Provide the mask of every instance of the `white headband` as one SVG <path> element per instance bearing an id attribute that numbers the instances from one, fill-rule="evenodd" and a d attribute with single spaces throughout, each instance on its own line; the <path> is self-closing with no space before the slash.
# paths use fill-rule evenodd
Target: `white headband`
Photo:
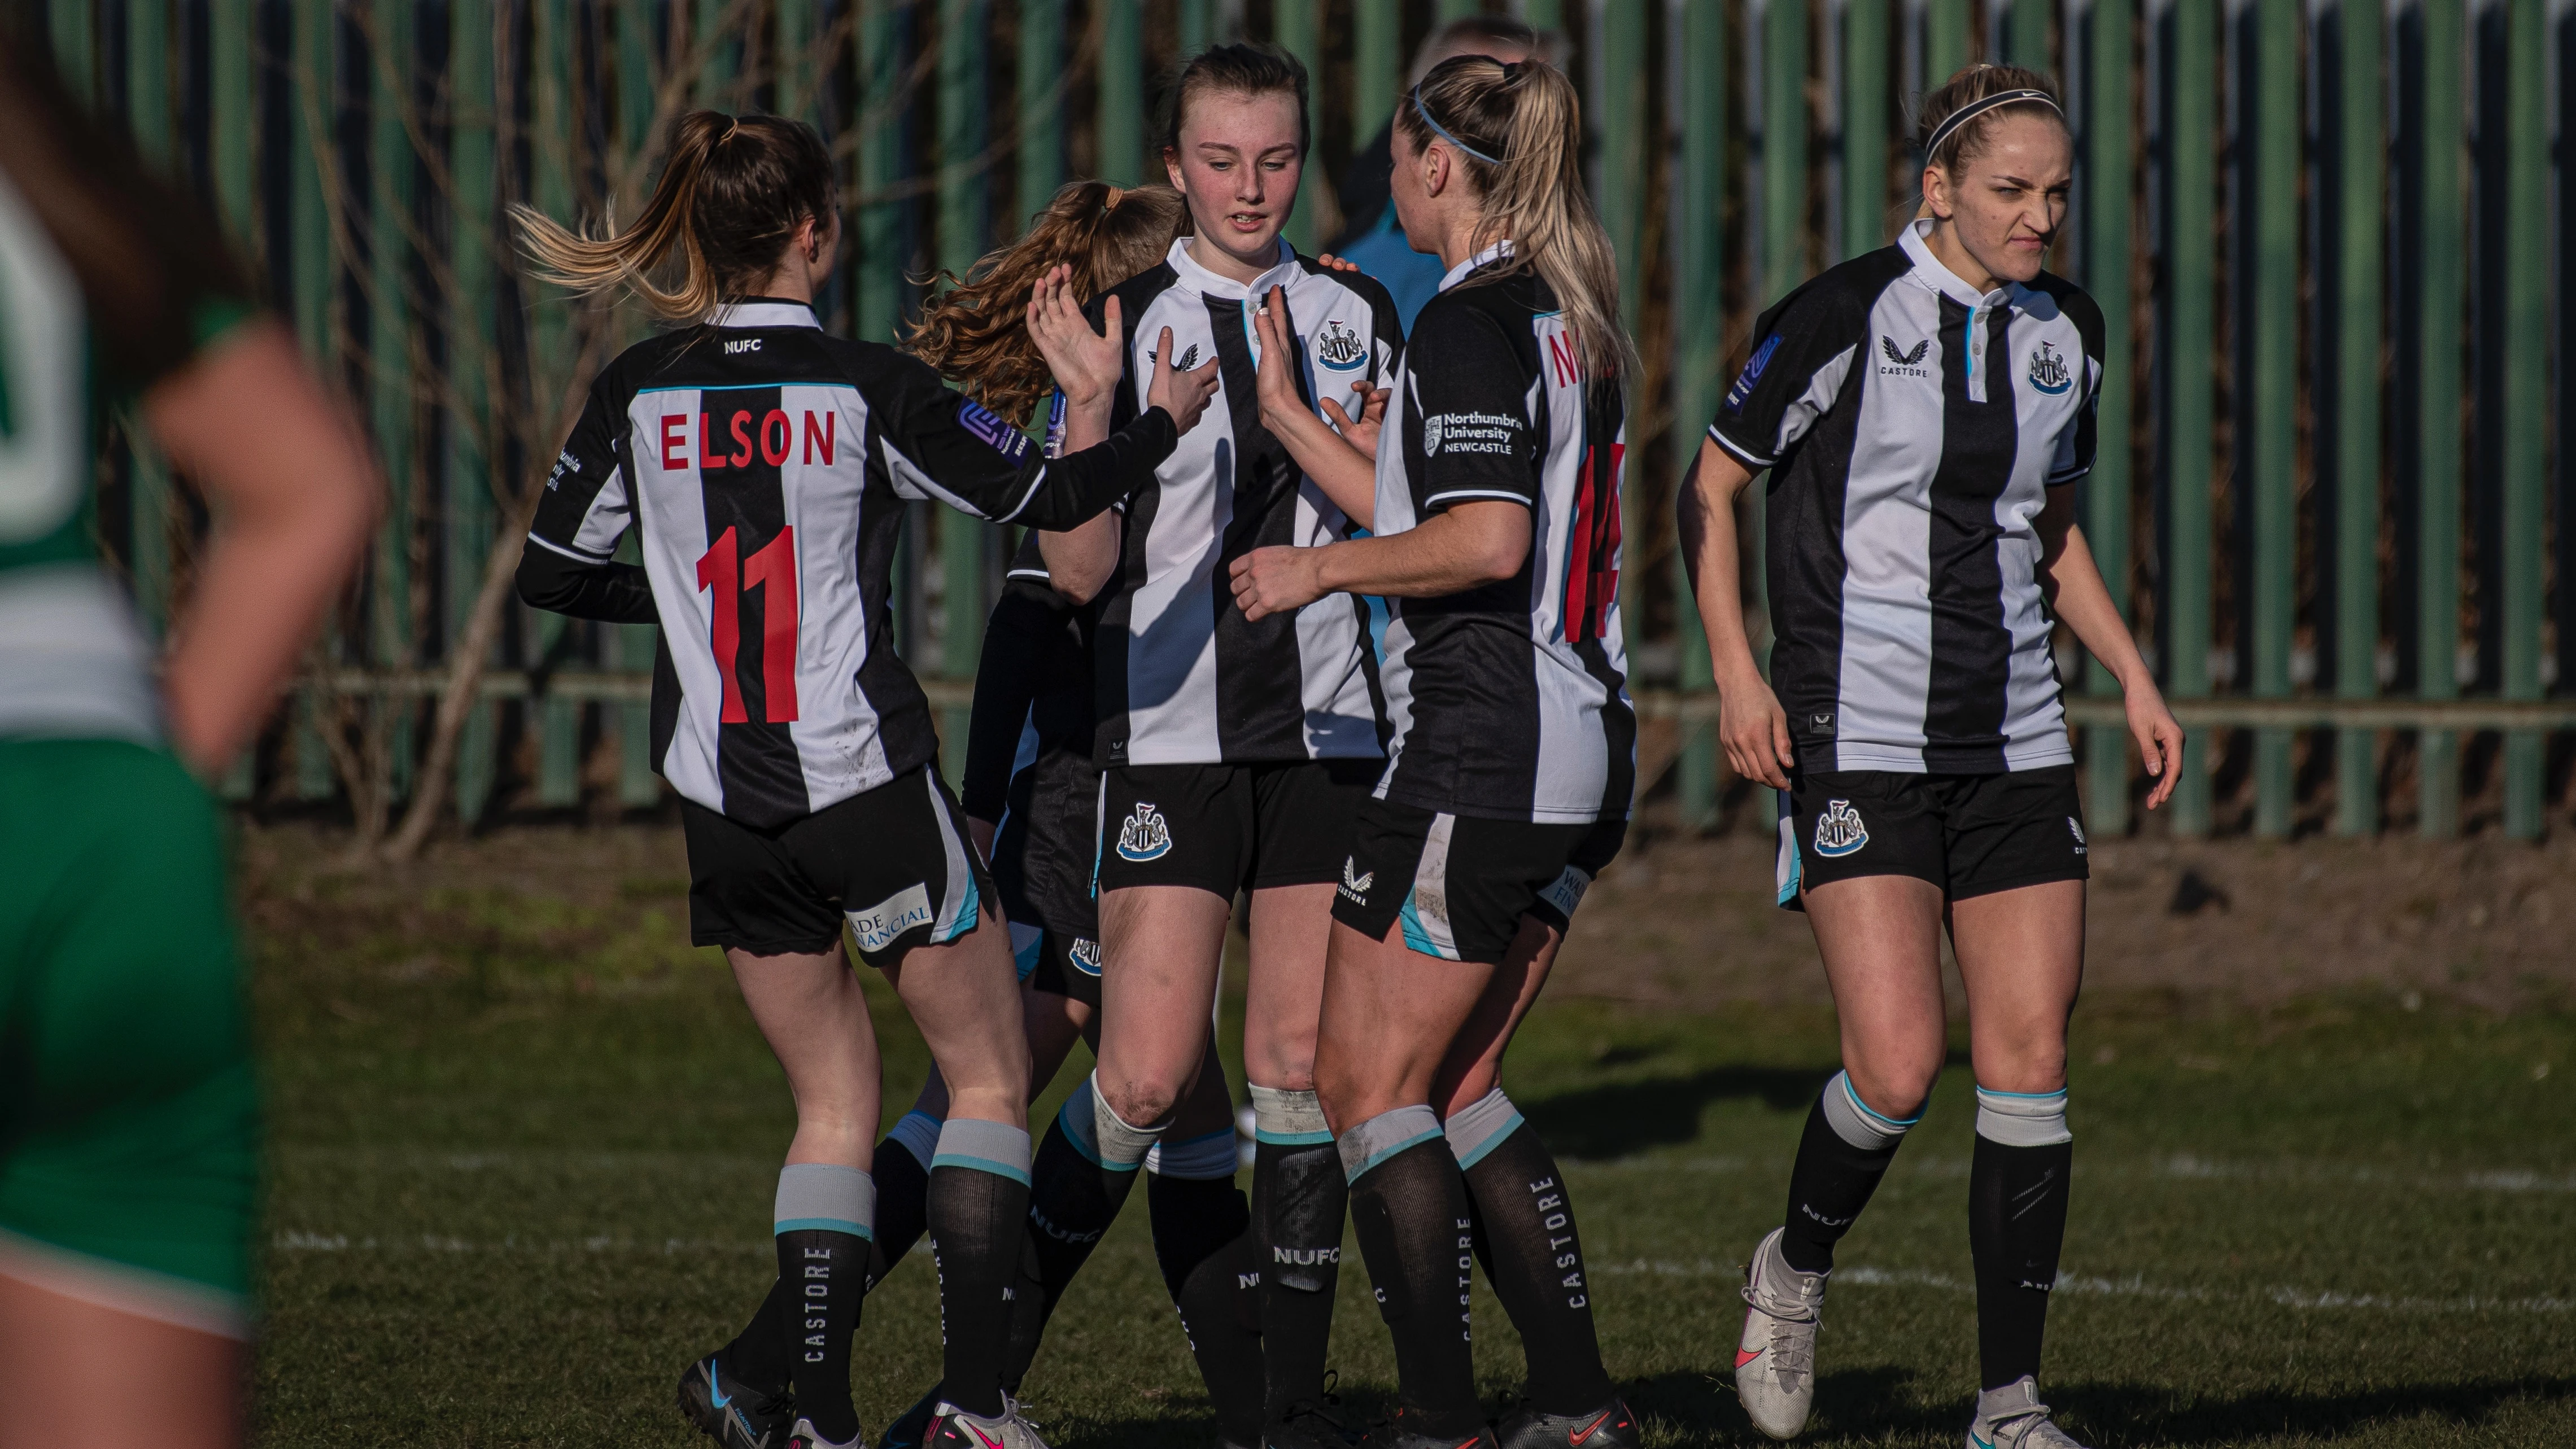
<path id="1" fill-rule="evenodd" d="M 1969 121 L 1998 107 L 2014 104 L 2035 103 L 2044 106 L 2064 119 L 2062 111 L 2055 100 L 2044 91 L 2033 89 L 2015 89 L 1994 94 L 1962 106 L 1940 122 L 1931 134 L 1923 151 L 1928 164 L 1937 157 L 1947 139 Z"/>

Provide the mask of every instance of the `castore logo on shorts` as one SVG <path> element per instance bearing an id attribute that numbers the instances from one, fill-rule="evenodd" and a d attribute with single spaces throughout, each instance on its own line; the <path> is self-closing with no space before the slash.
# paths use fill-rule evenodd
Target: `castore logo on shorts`
<path id="1" fill-rule="evenodd" d="M 1346 857 L 1341 883 L 1337 888 L 1338 894 L 1358 905 L 1366 906 L 1366 895 L 1374 883 L 1374 872 L 1356 873 L 1354 858 Z"/>
<path id="2" fill-rule="evenodd" d="M 1172 846 L 1165 819 L 1152 803 L 1140 802 L 1129 817 L 1122 822 L 1116 849 L 1121 858 L 1133 862 L 1151 861 L 1167 853 Z"/>

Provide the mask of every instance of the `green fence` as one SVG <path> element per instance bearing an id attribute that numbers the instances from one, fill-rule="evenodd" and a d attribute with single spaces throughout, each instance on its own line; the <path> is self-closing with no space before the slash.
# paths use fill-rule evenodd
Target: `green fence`
<path id="1" fill-rule="evenodd" d="M 2558 137 L 2576 97 L 2560 78 L 2576 48 L 2567 0 L 2241 0 L 1526 0 L 1523 17 L 1561 35 L 1595 135 L 1595 180 L 1648 366 L 1632 414 L 1626 603 L 1650 768 L 1690 827 L 1767 822 L 1768 797 L 1728 782 L 1710 745 L 1707 660 L 1680 589 L 1669 500 L 1758 308 L 1825 265 L 1885 243 L 1917 191 L 1911 98 L 1967 60 L 2008 58 L 2060 76 L 2079 141 L 2078 198 L 2054 263 L 2100 299 L 2111 331 L 2100 457 L 2082 511 L 2104 569 L 2194 737 L 2173 829 L 2538 834 L 2564 802 L 2576 721 L 2576 542 L 2552 422 L 2576 413 L 2559 339 L 2576 319 Z M 1148 114 L 1167 66 L 1212 39 L 1275 39 L 1314 72 L 1318 145 L 1291 237 L 1312 251 L 1333 239 L 1332 178 L 1386 121 L 1413 45 L 1473 4 L 1348 0 L 295 0 L 57 0 L 20 8 L 85 96 L 215 201 L 316 358 L 370 420 L 394 498 L 370 566 L 236 795 L 349 804 L 371 830 L 451 788 L 459 812 L 651 804 L 642 711 L 653 633 L 526 614 L 506 594 L 511 540 L 590 371 L 644 327 L 629 311 L 572 305 L 526 282 L 499 227 L 515 199 L 563 216 L 637 210 L 667 118 L 698 103 L 811 118 L 846 160 L 848 267 L 823 304 L 835 328 L 887 341 L 935 268 L 961 270 L 1069 177 L 1158 175 Z M 998 571 L 999 531 L 924 510 L 909 530 L 899 588 L 904 649 L 957 721 Z M 154 628 L 181 593 L 203 521 L 151 451 L 117 442 L 103 466 L 106 528 Z M 2097 828 L 2129 829 L 2142 785 L 2108 681 L 2065 660 Z"/>

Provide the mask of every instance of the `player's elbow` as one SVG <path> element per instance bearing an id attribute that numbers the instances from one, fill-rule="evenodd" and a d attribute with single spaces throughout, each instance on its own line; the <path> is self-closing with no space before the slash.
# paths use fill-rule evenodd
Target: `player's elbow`
<path id="1" fill-rule="evenodd" d="M 578 581 L 567 566 L 570 561 L 541 547 L 526 545 L 514 574 L 514 587 L 521 602 L 532 608 L 550 612 L 565 612 L 578 590 Z"/>

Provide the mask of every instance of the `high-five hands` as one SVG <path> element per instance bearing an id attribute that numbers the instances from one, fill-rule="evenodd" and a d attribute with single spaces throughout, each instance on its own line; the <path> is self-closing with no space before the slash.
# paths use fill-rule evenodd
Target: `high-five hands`
<path id="1" fill-rule="evenodd" d="M 1172 416 L 1179 432 L 1185 434 L 1195 425 L 1220 384 L 1217 362 L 1213 357 L 1193 370 L 1179 371 L 1173 365 L 1174 337 L 1170 327 L 1162 328 L 1154 354 L 1153 373 L 1147 397 L 1147 407 L 1162 407 Z"/>
<path id="2" fill-rule="evenodd" d="M 1095 332 L 1082 314 L 1081 304 L 1075 299 L 1070 265 L 1058 264 L 1038 280 L 1027 309 L 1027 324 L 1031 337 L 1071 408 L 1083 408 L 1103 402 L 1121 377 L 1123 332 L 1119 299 L 1112 295 L 1105 303 L 1105 331 Z"/>
<path id="3" fill-rule="evenodd" d="M 1282 288 L 1275 287 L 1255 312 L 1254 324 L 1261 349 L 1257 372 L 1258 401 L 1264 426 L 1280 434 L 1306 413 L 1306 405 L 1295 388 L 1286 297 Z M 1391 390 L 1373 388 L 1364 377 L 1350 384 L 1355 397 L 1348 411 L 1331 397 L 1320 400 L 1321 413 L 1343 440 L 1362 455 L 1373 460 Z M 1344 262 L 1336 270 L 1351 269 Z"/>

